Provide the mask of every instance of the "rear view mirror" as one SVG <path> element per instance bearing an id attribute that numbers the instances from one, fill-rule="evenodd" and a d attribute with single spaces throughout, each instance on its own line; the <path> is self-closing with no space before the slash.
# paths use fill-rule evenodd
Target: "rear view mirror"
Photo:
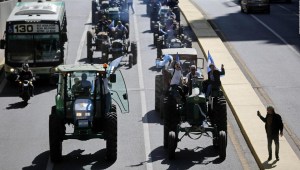
<path id="1" fill-rule="evenodd" d="M 111 83 L 115 83 L 116 81 L 116 74 L 110 74 L 110 81 Z"/>
<path id="2" fill-rule="evenodd" d="M 0 41 L 0 49 L 4 49 L 5 47 L 5 41 L 6 40 L 2 39 Z"/>
<path id="3" fill-rule="evenodd" d="M 124 93 L 123 95 L 123 99 L 126 100 L 128 99 L 128 97 L 127 93 Z"/>

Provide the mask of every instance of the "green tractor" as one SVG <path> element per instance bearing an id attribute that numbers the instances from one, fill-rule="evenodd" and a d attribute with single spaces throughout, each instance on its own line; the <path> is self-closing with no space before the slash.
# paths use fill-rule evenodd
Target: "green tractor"
<path id="1" fill-rule="evenodd" d="M 197 71 L 200 73 L 200 77 L 185 77 L 189 79 L 187 84 L 183 84 L 177 87 L 170 87 L 169 83 L 172 77 L 173 68 L 166 63 L 164 63 L 165 59 L 160 60 L 162 68 L 162 74 L 156 76 L 155 83 L 155 109 L 160 113 L 164 123 L 163 142 L 164 148 L 166 148 L 170 159 L 175 159 L 175 152 L 178 143 L 186 136 L 190 137 L 192 139 L 196 140 L 203 136 L 211 137 L 213 145 L 219 152 L 220 159 L 226 159 L 227 135 L 227 119 L 226 100 L 222 91 L 221 88 L 213 89 L 209 97 L 206 97 L 203 88 L 204 83 L 202 71 L 204 64 L 203 58 L 198 58 L 196 50 L 193 48 L 175 48 L 171 49 L 163 49 L 163 56 L 169 55 L 180 60 L 183 76 L 186 76 L 189 71 L 189 66 L 194 65 L 197 67 Z"/>
<path id="2" fill-rule="evenodd" d="M 81 65 L 61 65 L 57 67 L 57 72 L 59 76 L 57 91 L 55 98 L 56 105 L 52 107 L 50 116 L 49 117 L 49 131 L 50 157 L 53 163 L 61 161 L 62 157 L 62 144 L 63 140 L 76 139 L 83 141 L 96 138 L 106 140 L 106 159 L 113 162 L 117 159 L 117 108 L 113 101 L 117 104 L 122 112 L 129 112 L 129 106 L 126 86 L 122 75 L 120 71 L 114 71 L 109 69 L 107 64 L 83 64 Z M 71 125 L 74 127 L 72 133 L 66 132 L 66 125 Z"/>

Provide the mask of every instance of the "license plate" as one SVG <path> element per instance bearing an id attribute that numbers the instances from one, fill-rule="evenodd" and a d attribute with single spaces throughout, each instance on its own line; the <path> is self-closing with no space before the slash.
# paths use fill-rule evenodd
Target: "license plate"
<path id="1" fill-rule="evenodd" d="M 89 126 L 89 124 L 88 120 L 78 120 L 78 127 L 80 128 L 84 128 Z"/>

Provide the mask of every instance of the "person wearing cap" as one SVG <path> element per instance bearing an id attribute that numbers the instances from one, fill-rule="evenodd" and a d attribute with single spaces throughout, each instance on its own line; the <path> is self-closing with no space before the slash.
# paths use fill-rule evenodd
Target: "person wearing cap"
<path id="1" fill-rule="evenodd" d="M 207 85 L 207 87 L 203 89 L 206 89 L 206 96 L 207 98 L 210 94 L 213 88 L 214 89 L 219 89 L 219 88 L 221 85 L 220 77 L 221 75 L 225 75 L 225 71 L 223 63 L 221 66 L 221 71 L 218 70 L 212 62 L 209 66 L 210 70 L 208 73 L 208 78 L 204 83 L 206 87 Z"/>
<path id="2" fill-rule="evenodd" d="M 283 134 L 283 124 L 282 119 L 280 115 L 276 113 L 273 106 L 268 106 L 267 109 L 267 113 L 266 117 L 263 117 L 260 112 L 261 111 L 257 111 L 257 115 L 265 124 L 265 128 L 267 136 L 268 146 L 268 152 L 269 154 L 268 161 L 271 161 L 272 159 L 272 142 L 274 139 L 275 147 L 275 152 L 276 160 L 279 161 L 279 134 L 282 138 Z"/>
<path id="3" fill-rule="evenodd" d="M 195 78 L 202 78 L 201 74 L 195 69 L 197 69 L 195 65 L 191 65 L 190 67 L 190 71 L 186 76 L 187 80 L 186 78 L 186 84 L 188 85 L 189 93 L 190 95 L 192 92 L 192 85 L 195 81 Z"/>

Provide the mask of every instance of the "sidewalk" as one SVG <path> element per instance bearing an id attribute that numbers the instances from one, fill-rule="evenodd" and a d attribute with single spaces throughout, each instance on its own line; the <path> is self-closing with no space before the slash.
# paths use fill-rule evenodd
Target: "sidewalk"
<path id="1" fill-rule="evenodd" d="M 280 137 L 280 161 L 276 162 L 274 158 L 271 162 L 267 162 L 268 156 L 267 143 L 267 139 L 263 122 L 257 117 L 257 110 L 261 110 L 263 117 L 266 113 L 266 108 L 261 101 L 246 78 L 221 40 L 206 20 L 203 15 L 194 5 L 190 0 L 180 1 L 179 5 L 182 12 L 198 39 L 198 42 L 204 54 L 207 55 L 208 50 L 214 59 L 215 64 L 218 66 L 224 64 L 226 71 L 226 76 L 222 77 L 222 86 L 225 92 L 228 104 L 236 118 L 242 132 L 261 170 L 262 169 L 275 169 L 290 170 L 299 169 L 300 165 L 300 162 L 297 156 L 290 146 L 285 137 Z M 275 149 L 273 149 L 273 158 L 275 157 L 274 153 Z"/>

